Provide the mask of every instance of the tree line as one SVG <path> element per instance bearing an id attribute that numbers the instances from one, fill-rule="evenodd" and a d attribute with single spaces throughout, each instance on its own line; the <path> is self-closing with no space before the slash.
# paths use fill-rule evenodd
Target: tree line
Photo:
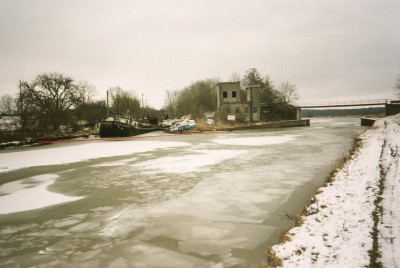
<path id="1" fill-rule="evenodd" d="M 202 118 L 205 113 L 212 112 L 217 110 L 217 97 L 216 86 L 221 81 L 217 78 L 209 78 L 211 79 L 199 80 L 194 82 L 185 88 L 177 90 L 167 90 L 164 108 L 168 115 L 175 117 L 179 117 L 185 115 L 190 115 L 195 118 Z M 288 81 L 282 82 L 277 87 L 268 75 L 262 76 L 256 68 L 249 68 L 243 76 L 238 73 L 233 73 L 230 82 L 241 82 L 241 89 L 242 99 L 245 99 L 245 89 L 250 86 L 258 86 L 260 89 L 260 96 L 262 104 L 270 105 L 277 104 L 290 105 L 294 103 L 299 97 L 296 86 Z"/>
<path id="2" fill-rule="evenodd" d="M 8 94 L 1 96 L 0 103 L 0 115 L 20 115 L 20 128 L 25 132 L 40 134 L 48 132 L 59 133 L 68 129 L 79 129 L 84 121 L 89 127 L 105 119 L 107 115 L 107 106 L 114 112 L 129 113 L 136 119 L 140 119 L 145 115 L 139 99 L 133 91 L 125 90 L 119 87 L 108 88 L 110 103 L 105 100 L 93 100 L 97 88 L 86 81 L 76 81 L 71 77 L 55 72 L 39 74 L 31 81 L 20 81 L 18 86 L 19 90 L 15 97 Z M 220 81 L 217 77 L 196 81 L 182 89 L 166 91 L 165 104 L 161 112 L 173 117 L 179 117 L 190 114 L 193 118 L 202 118 L 205 112 L 213 112 L 217 110 L 217 97 L 216 86 Z M 242 93 L 245 97 L 245 88 L 249 86 L 258 86 L 261 90 L 261 102 L 268 104 L 279 103 L 290 104 L 298 98 L 296 86 L 288 82 L 282 82 L 276 87 L 268 75 L 262 76 L 256 68 L 249 68 L 242 77 L 238 72 L 232 75 L 231 81 L 241 81 Z M 15 130 L 15 126 L 9 127 Z M 5 124 L 3 121 L 3 131 Z M 150 108 L 154 113 L 156 111 Z"/>
<path id="3" fill-rule="evenodd" d="M 66 128 L 79 129 L 84 121 L 89 127 L 105 119 L 107 115 L 107 107 L 116 112 L 129 113 L 136 119 L 143 118 L 145 112 L 137 95 L 131 90 L 125 90 L 119 87 L 113 87 L 108 89 L 110 104 L 105 100 L 93 100 L 97 88 L 86 81 L 76 81 L 70 77 L 56 72 L 39 74 L 31 81 L 20 81 L 18 86 L 19 90 L 15 97 L 7 93 L 0 97 L 0 115 L 20 116 L 21 122 L 19 127 L 24 131 L 34 133 L 38 135 L 42 132 L 54 132 L 59 133 Z M 217 97 L 216 86 L 221 81 L 217 77 L 208 79 L 198 80 L 181 89 L 167 90 L 163 109 L 159 111 L 147 107 L 152 113 L 166 114 L 170 117 L 179 117 L 190 114 L 194 119 L 201 119 L 205 113 L 217 111 Z M 270 75 L 263 75 L 255 68 L 249 68 L 243 75 L 233 73 L 229 82 L 235 82 L 240 81 L 242 89 L 240 93 L 244 97 L 240 99 L 245 99 L 245 89 L 250 86 L 258 86 L 260 90 L 260 98 L 262 103 L 271 107 L 279 107 L 278 112 L 285 113 L 285 107 L 293 104 L 299 97 L 296 86 L 286 80 L 276 85 L 271 79 Z M 2 120 L 0 124 L 0 133 L 7 129 L 7 123 L 10 131 L 17 128 L 15 122 Z M 400 97 L 400 75 L 393 86 L 396 96 Z"/>
<path id="4" fill-rule="evenodd" d="M 31 81 L 20 81 L 18 86 L 19 90 L 15 97 L 9 94 L 1 96 L 0 103 L 0 115 L 8 115 L 8 119 L 1 122 L 1 133 L 0 140 L 7 139 L 3 136 L 8 134 L 17 128 L 21 130 L 20 135 L 21 140 L 26 136 L 30 137 L 52 135 L 59 135 L 67 131 L 75 131 L 85 126 L 84 124 L 91 126 L 105 119 L 107 115 L 107 104 L 106 100 L 93 100 L 96 90 L 94 86 L 85 81 L 76 81 L 72 78 L 58 73 L 44 73 L 38 75 Z M 137 119 L 140 115 L 140 101 L 133 91 L 125 90 L 119 87 L 108 88 L 110 99 L 109 107 L 111 111 L 129 113 Z M 19 120 L 12 120 L 13 117 L 19 116 Z"/>

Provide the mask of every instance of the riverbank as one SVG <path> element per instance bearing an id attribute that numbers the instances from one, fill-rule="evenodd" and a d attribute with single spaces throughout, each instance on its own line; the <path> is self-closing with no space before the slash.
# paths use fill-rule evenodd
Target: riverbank
<path id="1" fill-rule="evenodd" d="M 337 267 L 398 267 L 400 263 L 400 210 L 398 206 L 400 198 L 400 115 L 377 119 L 376 124 L 358 137 L 360 144 L 345 164 L 335 173 L 325 187 L 320 188 L 313 200 L 312 204 L 305 208 L 304 215 L 298 220 L 299 226 L 292 229 L 282 239 L 286 242 L 273 246 L 269 251 L 269 265 L 273 267 L 277 266 L 290 267 L 324 267 L 328 266 Z"/>
<path id="2" fill-rule="evenodd" d="M 208 125 L 200 121 L 196 121 L 196 128 L 190 131 L 192 132 L 196 132 L 219 131 L 228 131 L 251 130 L 262 129 L 275 128 L 298 127 L 303 127 L 310 126 L 310 119 L 301 119 L 299 120 L 289 120 L 270 122 L 261 122 L 231 123 L 219 123 L 215 125 Z"/>

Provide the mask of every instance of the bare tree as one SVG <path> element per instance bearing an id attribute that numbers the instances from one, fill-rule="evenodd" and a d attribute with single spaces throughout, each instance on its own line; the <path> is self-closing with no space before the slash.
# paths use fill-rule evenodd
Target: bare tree
<path id="1" fill-rule="evenodd" d="M 166 90 L 166 97 L 164 105 L 164 109 L 165 109 L 168 115 L 172 117 L 176 115 L 177 106 L 178 98 L 178 91 L 176 90 Z"/>
<path id="2" fill-rule="evenodd" d="M 397 78 L 393 87 L 395 92 L 394 92 L 397 97 L 400 98 L 400 74 L 398 78 Z"/>
<path id="3" fill-rule="evenodd" d="M 215 89 L 219 81 L 218 79 L 208 79 L 204 80 L 199 80 L 194 82 L 190 85 L 179 91 L 178 90 L 175 97 L 173 93 L 168 96 L 172 102 L 170 102 L 175 110 L 174 116 L 192 115 L 195 118 L 202 118 L 205 112 L 214 111 L 216 110 L 217 99 L 217 95 Z"/>
<path id="4" fill-rule="evenodd" d="M 11 115 L 15 114 L 16 110 L 17 110 L 16 99 L 12 96 L 10 94 L 6 94 L 0 97 L 0 114 Z"/>
<path id="5" fill-rule="evenodd" d="M 58 73 L 45 73 L 37 76 L 31 83 L 23 81 L 21 81 L 21 88 L 20 99 L 23 104 L 23 108 L 24 112 L 35 113 L 43 127 L 50 127 L 54 130 L 59 130 L 60 125 L 68 123 L 70 120 L 70 109 L 75 107 L 79 102 L 80 98 L 77 87 L 74 84 L 74 80 L 71 78 Z"/>
<path id="6" fill-rule="evenodd" d="M 279 93 L 281 97 L 284 104 L 287 105 L 293 104 L 295 101 L 299 99 L 299 95 L 297 93 L 297 89 L 295 85 L 286 81 L 281 83 L 280 84 L 277 90 Z"/>
<path id="7" fill-rule="evenodd" d="M 232 82 L 237 82 L 241 80 L 241 74 L 239 72 L 235 72 L 233 73 L 232 73 L 230 78 L 229 81 Z"/>
<path id="8" fill-rule="evenodd" d="M 92 99 L 95 95 L 96 91 L 96 87 L 93 85 L 86 81 L 80 81 L 75 85 L 76 89 L 76 93 L 78 98 L 78 102 L 81 104 L 87 104 L 92 102 Z"/>
<path id="9" fill-rule="evenodd" d="M 133 91 L 126 91 L 119 87 L 114 87 L 108 89 L 111 99 L 112 106 L 111 104 L 112 109 L 114 112 L 123 113 L 129 113 L 137 118 L 140 118 L 140 102 L 138 98 Z"/>

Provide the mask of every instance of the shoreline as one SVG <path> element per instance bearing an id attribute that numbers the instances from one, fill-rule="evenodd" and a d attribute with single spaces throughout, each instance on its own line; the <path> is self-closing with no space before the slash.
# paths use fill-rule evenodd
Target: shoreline
<path id="1" fill-rule="evenodd" d="M 297 127 L 303 127 L 310 126 L 310 119 L 302 119 L 298 120 L 287 120 L 283 121 L 271 122 L 256 123 L 244 125 L 236 125 L 228 126 L 230 125 L 216 126 L 213 127 L 206 125 L 203 123 L 196 122 L 196 128 L 192 130 L 187 131 L 180 133 L 171 133 L 177 135 L 188 134 L 205 133 L 219 131 L 229 131 L 252 130 L 274 128 Z M 140 135 L 136 135 L 124 137 L 115 137 L 101 138 L 93 132 L 89 133 L 73 134 L 63 136 L 59 136 L 50 135 L 49 137 L 45 137 L 37 138 L 26 141 L 12 141 L 8 142 L 0 143 L 0 150 L 8 148 L 29 147 L 34 146 L 38 146 L 50 144 L 57 142 L 77 141 L 78 140 L 84 141 L 97 140 L 105 140 L 112 139 L 110 140 L 121 139 L 130 139 L 133 137 L 142 136 Z M 89 137 L 95 137 L 92 139 Z"/>
<path id="2" fill-rule="evenodd" d="M 358 137 L 367 130 L 364 130 L 363 132 L 354 137 L 352 146 L 347 153 L 344 153 L 342 158 L 335 161 L 332 165 L 332 169 L 326 172 L 321 172 L 321 176 L 298 187 L 285 203 L 282 204 L 279 210 L 284 211 L 286 214 L 277 214 L 267 219 L 269 224 L 278 228 L 275 232 L 270 235 L 270 242 L 264 250 L 266 253 L 266 258 L 268 261 L 270 266 L 267 265 L 262 267 L 278 267 L 274 261 L 275 256 L 271 256 L 272 247 L 284 243 L 287 233 L 292 229 L 301 225 L 301 218 L 307 215 L 306 209 L 315 202 L 315 198 L 321 188 L 326 187 L 328 182 L 331 181 L 334 176 L 347 162 L 358 148 Z"/>
<path id="3" fill-rule="evenodd" d="M 397 199 L 396 191 L 400 193 L 399 176 L 396 172 L 400 165 L 398 157 L 400 148 L 398 140 L 400 115 L 377 120 L 377 124 L 356 137 L 357 142 L 349 157 L 333 171 L 325 186 L 320 187 L 298 217 L 296 226 L 288 230 L 282 229 L 281 241 L 267 250 L 268 263 L 269 267 L 315 266 L 319 267 L 328 265 L 354 267 L 381 265 L 390 267 L 399 262 L 400 258 L 392 255 L 400 249 L 398 234 L 400 234 L 400 226 L 394 220 L 400 213 L 393 201 Z M 386 181 L 390 182 L 390 193 L 386 190 L 388 186 Z"/>
<path id="4" fill-rule="evenodd" d="M 297 127 L 305 127 L 310 126 L 310 119 L 300 119 L 298 120 L 290 120 L 271 122 L 267 122 L 257 123 L 249 125 L 239 126 L 229 127 L 225 129 L 227 130 L 233 131 L 244 130 L 255 130 L 259 129 L 276 128 Z"/>

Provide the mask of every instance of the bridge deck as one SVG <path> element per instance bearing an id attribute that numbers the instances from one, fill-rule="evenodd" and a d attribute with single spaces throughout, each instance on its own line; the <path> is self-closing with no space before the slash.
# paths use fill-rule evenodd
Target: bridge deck
<path id="1" fill-rule="evenodd" d="M 383 105 L 387 104 L 391 102 L 389 99 L 379 99 L 377 100 L 368 100 L 350 101 L 330 102 L 310 103 L 306 103 L 298 104 L 299 109 L 300 108 L 322 108 L 337 107 L 341 107 L 362 106 L 374 106 Z"/>

